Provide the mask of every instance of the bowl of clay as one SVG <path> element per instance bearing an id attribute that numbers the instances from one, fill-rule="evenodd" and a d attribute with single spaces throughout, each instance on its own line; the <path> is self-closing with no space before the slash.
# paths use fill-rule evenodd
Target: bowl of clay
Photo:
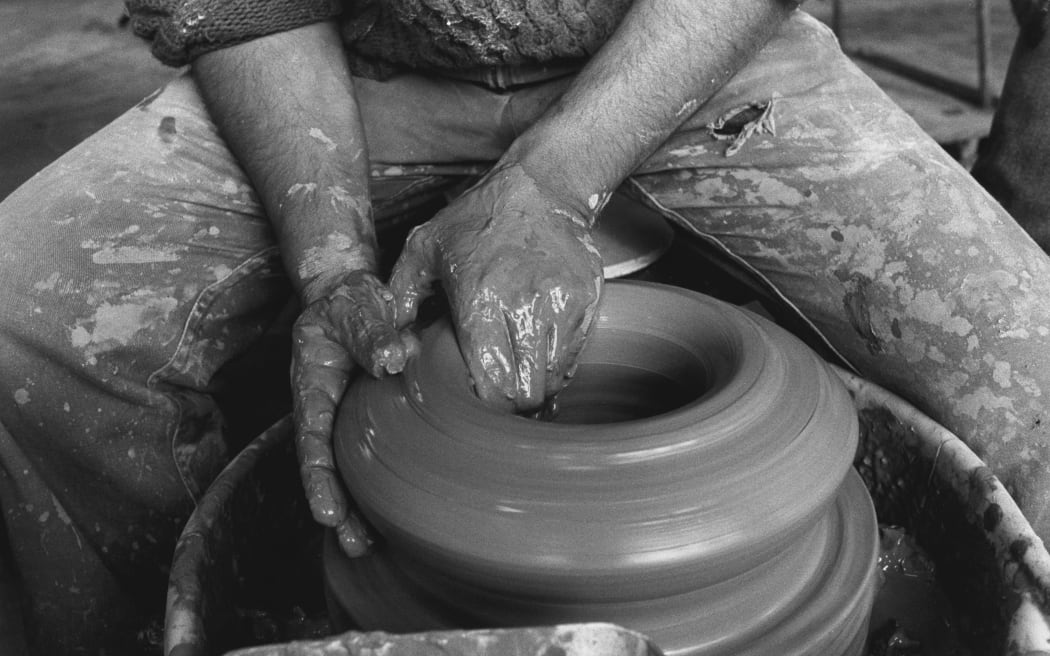
<path id="1" fill-rule="evenodd" d="M 410 362 L 402 376 L 357 381 L 344 399 L 335 427 L 337 463 L 355 501 L 382 540 L 373 557 L 351 561 L 328 554 L 332 594 L 358 627 L 395 631 L 599 620 L 617 622 L 651 636 L 669 653 L 726 653 L 763 639 L 783 649 L 820 647 L 824 653 L 858 653 L 874 590 L 877 542 L 874 511 L 863 485 L 850 466 L 857 444 L 857 419 L 847 392 L 828 367 L 797 339 L 769 321 L 693 291 L 654 283 L 608 282 L 597 319 L 573 381 L 559 396 L 545 421 L 492 410 L 475 397 L 450 324 L 439 321 L 422 331 L 422 355 Z"/>

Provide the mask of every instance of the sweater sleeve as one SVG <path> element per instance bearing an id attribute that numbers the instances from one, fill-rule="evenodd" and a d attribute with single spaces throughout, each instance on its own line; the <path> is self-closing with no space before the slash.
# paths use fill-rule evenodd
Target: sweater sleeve
<path id="1" fill-rule="evenodd" d="M 151 43 L 151 52 L 160 61 L 170 66 L 183 66 L 204 53 L 238 44 L 266 35 L 288 30 L 329 19 L 342 13 L 340 0 L 126 0 L 125 5 L 133 32 Z"/>

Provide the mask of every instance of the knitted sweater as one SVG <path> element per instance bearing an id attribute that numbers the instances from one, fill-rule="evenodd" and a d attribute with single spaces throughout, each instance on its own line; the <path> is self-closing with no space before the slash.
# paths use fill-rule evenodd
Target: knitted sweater
<path id="1" fill-rule="evenodd" d="M 201 54 L 269 34 L 337 17 L 354 73 L 377 78 L 401 69 L 457 71 L 487 66 L 544 64 L 586 58 L 593 54 L 615 29 L 633 0 L 126 0 L 126 6 L 135 33 L 151 42 L 153 54 L 164 63 L 175 66 L 186 64 Z"/>

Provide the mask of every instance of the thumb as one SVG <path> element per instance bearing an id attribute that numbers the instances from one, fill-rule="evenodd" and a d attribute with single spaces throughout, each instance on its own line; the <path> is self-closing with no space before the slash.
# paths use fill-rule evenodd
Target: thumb
<path id="1" fill-rule="evenodd" d="M 438 243 L 428 222 L 413 229 L 406 240 L 405 245 L 393 269 L 388 287 L 394 296 L 396 312 L 396 326 L 403 328 L 415 321 L 420 303 L 434 294 L 434 284 L 440 277 L 438 250 Z"/>

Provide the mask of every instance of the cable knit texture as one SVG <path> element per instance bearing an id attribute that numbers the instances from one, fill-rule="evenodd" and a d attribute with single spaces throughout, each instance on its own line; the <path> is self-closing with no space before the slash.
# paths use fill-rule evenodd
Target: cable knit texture
<path id="1" fill-rule="evenodd" d="M 586 58 L 593 54 L 613 32 L 631 4 L 631 0 L 367 0 L 351 4 L 343 20 L 343 34 L 349 50 L 359 64 L 371 63 L 383 66 L 413 69 L 460 70 L 482 66 L 536 64 Z"/>
<path id="2" fill-rule="evenodd" d="M 150 41 L 153 55 L 168 66 L 180 66 L 188 63 L 201 54 L 247 41 L 262 36 L 292 29 L 337 16 L 341 11 L 340 0 L 126 0 L 125 5 L 134 34 Z"/>
<path id="3" fill-rule="evenodd" d="M 537 64 L 586 58 L 593 54 L 617 27 L 632 0 L 347 0 L 341 3 L 337 0 L 127 0 L 126 5 L 135 33 L 151 41 L 153 54 L 166 64 L 179 66 L 208 51 L 341 15 L 341 30 L 355 74 L 379 78 L 401 69 L 428 70 L 461 70 L 487 66 Z"/>

